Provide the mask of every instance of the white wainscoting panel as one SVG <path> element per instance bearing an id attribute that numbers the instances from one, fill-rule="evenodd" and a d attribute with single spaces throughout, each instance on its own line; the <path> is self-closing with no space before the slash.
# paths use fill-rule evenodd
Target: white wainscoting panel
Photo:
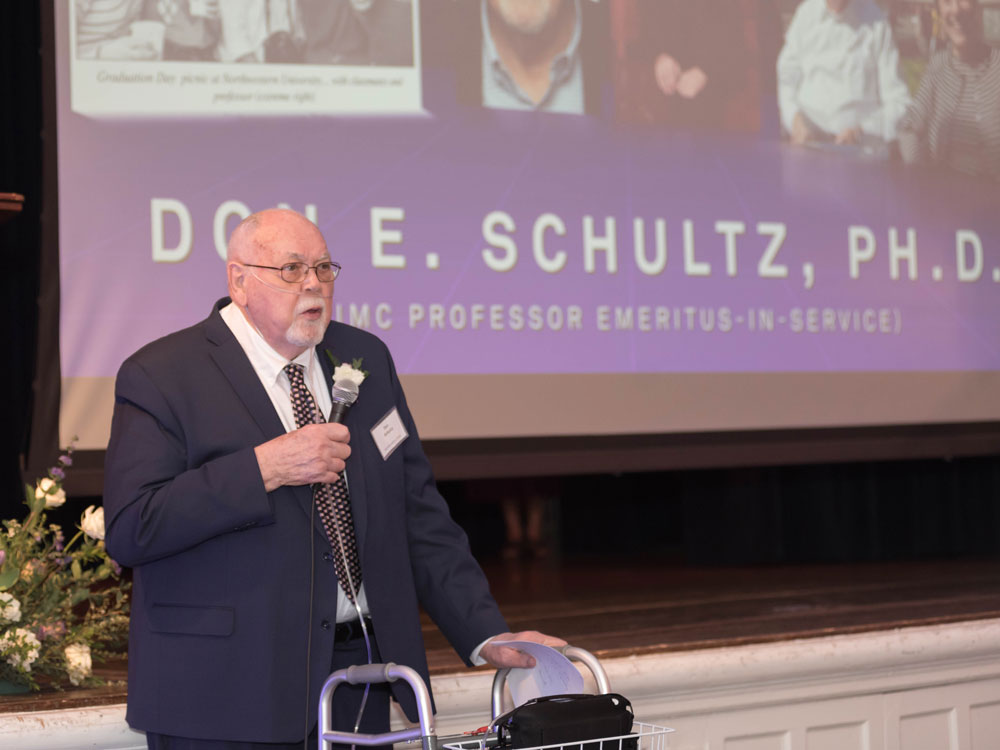
<path id="1" fill-rule="evenodd" d="M 725 750 L 791 750 L 792 746 L 790 732 L 778 732 L 776 733 L 753 734 L 738 736 L 727 739 L 724 743 Z"/>
<path id="2" fill-rule="evenodd" d="M 977 703 L 970 706 L 970 737 L 972 750 L 988 750 L 1000 746 L 1000 702 Z"/>
<path id="3" fill-rule="evenodd" d="M 838 725 L 817 726 L 808 728 L 805 734 L 805 744 L 806 750 L 846 750 L 850 748 L 867 749 L 871 747 L 870 730 L 870 724 L 866 721 L 857 721 Z"/>
<path id="4" fill-rule="evenodd" d="M 997 750 L 1000 746 L 1000 679 L 987 679 L 960 684 L 942 685 L 894 693 L 886 697 L 888 737 L 887 750 Z"/>
<path id="5" fill-rule="evenodd" d="M 668 750 L 1000 750 L 1000 619 L 968 622 L 696 651 L 642 655 L 604 661 L 613 690 L 631 698 L 638 719 L 675 728 L 667 743 Z M 143 736 L 125 726 L 123 705 L 52 712 L 0 714 L 0 747 L 4 750 L 58 750 L 83 747 L 108 750 L 144 747 Z M 440 676 L 432 681 L 437 703 L 436 731 L 441 736 L 479 728 L 488 722 L 492 673 L 479 670 Z M 393 726 L 400 728 L 404 722 L 397 711 Z"/>

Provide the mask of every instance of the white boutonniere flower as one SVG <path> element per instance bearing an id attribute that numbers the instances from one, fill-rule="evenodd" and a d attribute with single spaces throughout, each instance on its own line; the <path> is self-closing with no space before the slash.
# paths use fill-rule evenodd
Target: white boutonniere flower
<path id="1" fill-rule="evenodd" d="M 347 380 L 359 387 L 366 377 L 364 372 L 351 365 L 345 363 L 336 367 L 333 374 L 333 380 L 335 383 L 343 380 Z"/>
<path id="2" fill-rule="evenodd" d="M 369 375 L 369 371 L 363 369 L 363 359 L 359 357 L 353 359 L 351 364 L 343 363 L 333 355 L 330 350 L 324 350 L 334 367 L 332 379 L 334 383 L 344 380 L 350 381 L 356 386 L 360 386 L 365 379 Z"/>

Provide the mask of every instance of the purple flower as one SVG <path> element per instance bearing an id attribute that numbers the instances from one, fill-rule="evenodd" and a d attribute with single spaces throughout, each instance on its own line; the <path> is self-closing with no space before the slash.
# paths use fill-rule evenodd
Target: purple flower
<path id="1" fill-rule="evenodd" d="M 62 466 L 67 467 L 72 465 L 73 461 L 71 455 L 66 454 L 59 457 L 59 462 Z"/>
<path id="2" fill-rule="evenodd" d="M 114 559 L 110 559 L 110 563 L 114 572 L 116 576 L 120 576 L 122 572 L 122 568 Z"/>
<path id="3" fill-rule="evenodd" d="M 41 625 L 36 634 L 39 640 L 44 640 L 51 637 L 61 637 L 65 635 L 67 630 L 65 623 L 62 621 L 57 621 L 50 625 Z"/>
<path id="4" fill-rule="evenodd" d="M 51 476 L 61 481 L 65 479 L 65 473 L 62 468 L 58 467 L 53 467 L 50 471 Z"/>
<path id="5" fill-rule="evenodd" d="M 4 550 L 0 550 L 0 565 L 4 565 L 3 564 L 6 558 L 6 551 Z"/>

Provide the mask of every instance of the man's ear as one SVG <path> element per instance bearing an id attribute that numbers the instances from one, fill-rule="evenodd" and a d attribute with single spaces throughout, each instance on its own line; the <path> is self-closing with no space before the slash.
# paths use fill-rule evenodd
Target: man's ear
<path id="1" fill-rule="evenodd" d="M 246 307 L 247 301 L 247 297 L 246 284 L 248 276 L 246 267 L 241 264 L 234 262 L 227 262 L 227 268 L 228 288 L 230 299 L 240 307 Z"/>

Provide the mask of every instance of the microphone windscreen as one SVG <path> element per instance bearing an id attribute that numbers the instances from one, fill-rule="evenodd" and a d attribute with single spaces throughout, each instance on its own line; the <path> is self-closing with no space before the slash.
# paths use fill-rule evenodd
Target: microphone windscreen
<path id="1" fill-rule="evenodd" d="M 332 400 L 352 405 L 357 400 L 359 393 L 358 385 L 353 381 L 345 378 L 335 382 L 331 391 Z"/>

